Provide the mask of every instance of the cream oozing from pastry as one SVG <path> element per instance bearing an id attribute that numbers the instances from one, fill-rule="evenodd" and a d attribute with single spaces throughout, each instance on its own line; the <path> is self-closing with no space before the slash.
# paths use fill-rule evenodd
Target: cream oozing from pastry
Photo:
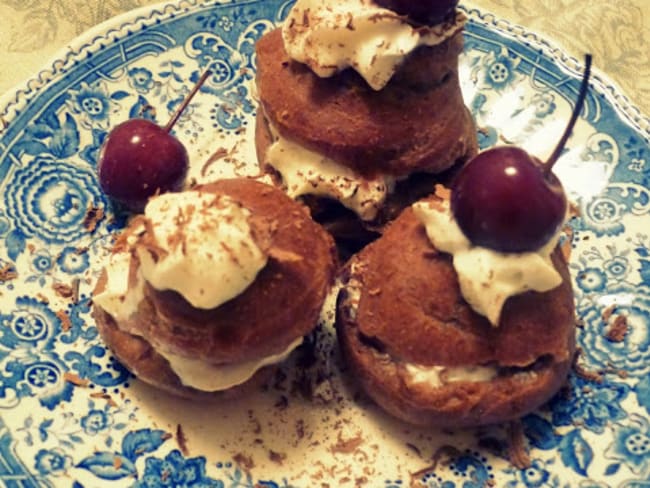
<path id="1" fill-rule="evenodd" d="M 430 386 L 435 387 L 439 387 L 449 383 L 462 382 L 487 382 L 492 380 L 498 375 L 499 371 L 497 367 L 493 366 L 426 366 L 408 363 L 405 363 L 404 366 L 412 383 L 425 383 Z"/>
<path id="2" fill-rule="evenodd" d="M 466 17 L 458 11 L 453 20 L 432 26 L 412 25 L 402 16 L 379 6 L 371 0 L 348 0 L 344 1 L 322 0 L 297 0 L 283 25 L 282 30 L 285 49 L 291 58 L 309 66 L 315 74 L 321 77 L 329 77 L 349 67 L 357 71 L 373 89 L 380 90 L 387 84 L 403 60 L 419 46 L 434 46 L 442 43 L 460 31 L 466 22 Z"/>
<path id="3" fill-rule="evenodd" d="M 167 193 L 151 199 L 145 208 L 145 217 L 149 224 L 150 238 L 155 241 L 153 247 L 140 245 L 137 249 L 142 275 L 151 286 L 159 290 L 173 290 L 179 293 L 194 307 L 204 309 L 214 308 L 239 295 L 253 282 L 258 273 L 266 264 L 268 257 L 259 247 L 252 236 L 249 224 L 250 212 L 228 196 L 194 191 Z"/>
<path id="4" fill-rule="evenodd" d="M 211 392 L 221 391 L 243 383 L 248 380 L 261 368 L 282 362 L 304 341 L 301 336 L 280 352 L 253 360 L 217 365 L 211 364 L 202 359 L 185 357 L 166 351 L 163 347 L 155 345 L 154 341 L 148 342 L 155 351 L 167 360 L 171 368 L 178 377 L 183 385 L 202 391 Z M 93 297 L 93 302 L 114 318 L 117 326 L 125 332 L 142 337 L 141 332 L 128 320 L 136 312 L 144 296 L 144 280 L 139 272 L 134 273 L 135 280 L 130 281 L 124 277 L 128 275 L 132 260 L 129 251 L 112 255 L 106 268 L 107 278 L 105 290 Z"/>
<path id="5" fill-rule="evenodd" d="M 200 359 L 185 357 L 159 350 L 157 352 L 167 359 L 171 367 L 185 386 L 191 387 L 198 390 L 210 392 L 221 391 L 243 383 L 248 380 L 259 370 L 264 367 L 285 361 L 291 353 L 304 341 L 301 337 L 292 342 L 283 350 L 275 354 L 253 360 L 219 365 L 212 365 Z"/>
<path id="6" fill-rule="evenodd" d="M 168 361 L 171 368 L 178 377 L 183 385 L 207 392 L 221 391 L 243 383 L 249 379 L 261 368 L 282 362 L 303 342 L 303 338 L 299 337 L 279 352 L 253 360 L 217 365 L 211 364 L 202 359 L 185 357 L 169 352 L 161 345 L 147 339 L 131 319 L 137 311 L 144 297 L 145 280 L 137 263 L 137 259 L 133 259 L 129 250 L 112 254 L 105 268 L 106 276 L 106 283 L 103 291 L 93 296 L 93 302 L 113 318 L 119 329 L 147 340 L 154 350 Z"/>
<path id="7" fill-rule="evenodd" d="M 435 248 L 452 256 L 454 268 L 458 276 L 461 293 L 468 304 L 478 313 L 486 317 L 493 326 L 498 326 L 503 306 L 509 297 L 531 290 L 542 292 L 548 291 L 560 285 L 563 279 L 553 265 L 551 255 L 559 240 L 561 232 L 556 233 L 542 248 L 531 252 L 515 253 L 505 253 L 474 245 L 469 241 L 457 224 L 452 213 L 447 198 L 433 202 L 427 201 L 414 204 L 413 209 L 416 216 L 424 226 L 429 239 Z"/>
<path id="8" fill-rule="evenodd" d="M 312 151 L 295 142 L 281 136 L 272 130 L 276 139 L 268 149 L 266 155 L 266 163 L 273 167 L 281 176 L 286 192 L 290 197 L 295 198 L 306 195 L 312 195 L 328 197 L 338 201 L 345 207 L 353 211 L 364 221 L 369 221 L 374 219 L 394 186 L 394 179 L 386 175 L 372 178 L 365 178 L 352 170 L 317 152 Z"/>

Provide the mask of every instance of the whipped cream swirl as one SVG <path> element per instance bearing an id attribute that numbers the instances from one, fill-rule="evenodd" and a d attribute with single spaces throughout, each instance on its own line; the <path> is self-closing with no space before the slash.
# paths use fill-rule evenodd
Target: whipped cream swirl
<path id="1" fill-rule="evenodd" d="M 399 66 L 410 53 L 420 46 L 434 46 L 442 43 L 453 36 L 463 28 L 467 18 L 458 11 L 453 21 L 430 26 L 413 26 L 404 17 L 369 0 L 350 0 L 342 1 L 320 0 L 298 0 L 293 7 L 283 25 L 282 31 L 285 49 L 291 58 L 309 66 L 315 74 L 321 77 L 329 77 L 349 67 L 357 71 L 373 89 L 380 90 L 388 83 Z"/>
<path id="2" fill-rule="evenodd" d="M 551 261 L 551 255 L 559 240 L 561 231 L 551 238 L 548 243 L 536 251 L 519 253 L 504 253 L 474 245 L 469 241 L 457 224 L 452 213 L 447 198 L 434 201 L 419 202 L 413 205 L 415 215 L 425 227 L 428 238 L 436 249 L 451 254 L 453 258 L 453 265 L 457 273 L 461 292 L 468 304 L 478 313 L 486 317 L 493 326 L 498 326 L 503 306 L 509 297 L 531 290 L 542 292 L 548 291 L 560 285 L 562 278 Z"/>
<path id="3" fill-rule="evenodd" d="M 145 209 L 145 217 L 149 225 L 147 245 L 136 246 L 143 276 L 150 285 L 159 290 L 173 290 L 181 294 L 192 306 L 203 309 L 214 308 L 239 295 L 253 282 L 258 273 L 266 264 L 268 257 L 259 247 L 253 237 L 249 223 L 250 212 L 228 196 L 194 191 L 178 193 L 167 193 L 150 200 Z"/>

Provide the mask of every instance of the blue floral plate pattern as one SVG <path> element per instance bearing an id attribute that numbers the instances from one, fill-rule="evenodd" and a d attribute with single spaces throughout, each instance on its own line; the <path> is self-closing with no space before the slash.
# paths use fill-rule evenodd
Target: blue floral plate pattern
<path id="1" fill-rule="evenodd" d="M 112 125 L 136 115 L 164 123 L 207 66 L 215 72 L 177 124 L 176 133 L 191 151 L 191 178 L 197 181 L 255 173 L 253 131 L 256 103 L 254 99 L 255 41 L 284 18 L 291 2 L 246 0 L 228 3 L 186 1 L 138 10 L 113 20 L 79 38 L 47 68 L 0 102 L 0 484 L 10 487 L 64 486 L 76 488 L 101 486 L 270 487 L 344 486 L 456 488 L 457 487 L 650 488 L 650 123 L 605 78 L 595 75 L 585 110 L 557 170 L 578 210 L 567 235 L 579 322 L 578 339 L 582 354 L 568 386 L 546 406 L 523 419 L 521 426 L 532 463 L 522 470 L 509 463 L 507 425 L 460 432 L 415 429 L 390 419 L 358 395 L 340 364 L 330 327 L 332 304 L 327 305 L 320 331 L 276 381 L 264 391 L 236 401 L 197 403 L 168 397 L 133 379 L 103 346 L 90 314 L 90 295 L 113 235 L 128 217 L 108 201 L 98 187 L 95 171 L 98 149 Z M 566 122 L 579 84 L 580 63 L 524 29 L 471 9 L 461 67 L 464 95 L 478 123 L 481 148 L 510 141 L 544 158 Z M 308 363 L 303 360 L 307 348 L 316 359 Z"/>

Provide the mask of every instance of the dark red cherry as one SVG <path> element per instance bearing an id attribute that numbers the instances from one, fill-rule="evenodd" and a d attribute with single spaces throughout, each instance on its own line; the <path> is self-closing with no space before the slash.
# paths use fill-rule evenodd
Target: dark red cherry
<path id="1" fill-rule="evenodd" d="M 124 204 L 131 210 L 137 212 L 142 211 L 149 197 L 155 194 L 180 190 L 183 186 L 189 167 L 188 153 L 182 143 L 170 133 L 173 126 L 198 90 L 211 74 L 209 70 L 204 73 L 164 128 L 147 119 L 131 119 L 118 125 L 109 133 L 100 150 L 98 161 L 98 174 L 100 186 L 109 197 Z"/>
<path id="2" fill-rule="evenodd" d="M 546 244 L 562 225 L 566 214 L 567 202 L 562 186 L 551 170 L 564 148 L 581 110 L 588 90 L 591 62 L 591 55 L 585 57 L 585 69 L 579 94 L 570 120 L 557 146 L 547 162 L 543 163 L 520 148 L 508 146 L 492 148 L 477 155 L 459 172 L 452 186 L 451 210 L 461 230 L 473 244 L 504 252 L 520 252 L 533 251 Z"/>
<path id="3" fill-rule="evenodd" d="M 375 0 L 378 5 L 391 10 L 401 15 L 405 15 L 415 21 L 423 24 L 432 25 L 442 22 L 455 9 L 458 4 L 458 0 Z"/>
<path id="4" fill-rule="evenodd" d="M 133 211 L 141 211 L 148 199 L 154 194 L 180 190 L 187 174 L 189 165 L 188 153 L 182 143 L 163 128 L 146 119 L 131 119 L 116 126 L 109 134 L 100 151 L 98 169 L 100 186 L 108 196 L 124 204 Z"/>
<path id="5" fill-rule="evenodd" d="M 562 186 L 553 173 L 545 176 L 543 164 L 520 148 L 512 147 L 496 147 L 479 154 L 460 172 L 453 186 L 451 200 L 452 211 L 462 231 L 473 244 L 505 252 L 523 252 L 540 248 L 557 232 L 566 215 L 567 203 Z"/>

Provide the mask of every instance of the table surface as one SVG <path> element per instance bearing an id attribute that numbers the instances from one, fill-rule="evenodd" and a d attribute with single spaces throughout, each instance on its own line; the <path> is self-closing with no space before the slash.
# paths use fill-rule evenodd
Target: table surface
<path id="1" fill-rule="evenodd" d="M 572 56 L 581 59 L 585 52 L 592 52 L 595 69 L 604 74 L 646 115 L 650 115 L 650 0 L 461 0 L 462 4 L 477 7 L 498 17 L 523 26 L 551 41 Z M 111 17 L 135 8 L 160 2 L 149 0 L 120 0 L 85 2 L 74 0 L 52 0 L 45 2 L 34 0 L 0 0 L 0 93 L 4 93 L 35 74 L 72 39 L 97 24 Z"/>

